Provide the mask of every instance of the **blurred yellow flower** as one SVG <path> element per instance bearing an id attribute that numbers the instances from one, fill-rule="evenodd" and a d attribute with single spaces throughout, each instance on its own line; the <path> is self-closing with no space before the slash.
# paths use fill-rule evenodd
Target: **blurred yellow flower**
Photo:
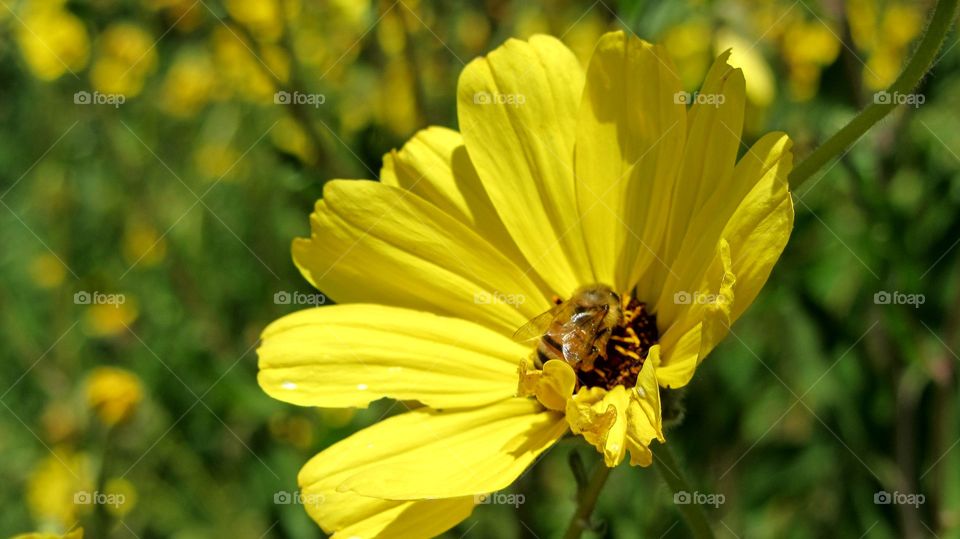
<path id="1" fill-rule="evenodd" d="M 108 337 L 127 332 L 127 328 L 137 319 L 139 313 L 134 299 L 130 294 L 125 294 L 123 302 L 110 304 L 102 303 L 91 305 L 87 308 L 84 317 L 84 329 L 90 335 L 96 337 Z"/>
<path id="2" fill-rule="evenodd" d="M 712 60 L 712 52 L 709 46 L 713 39 L 711 29 L 707 21 L 703 20 L 691 19 L 668 29 L 663 38 L 663 43 L 666 49 L 675 60 L 680 78 L 685 88 L 695 88 L 702 80 Z"/>
<path id="3" fill-rule="evenodd" d="M 127 222 L 124 232 L 122 247 L 123 256 L 128 265 L 137 265 L 147 267 L 155 265 L 164 259 L 166 252 L 166 241 L 155 227 L 139 219 L 134 218 Z"/>
<path id="4" fill-rule="evenodd" d="M 300 125 L 294 120 L 288 116 L 282 116 L 274 127 L 270 132 L 270 137 L 273 143 L 277 148 L 286 153 L 295 156 L 301 161 L 308 164 L 314 164 L 316 161 L 316 150 L 310 141 L 306 133 Z"/>
<path id="5" fill-rule="evenodd" d="M 121 423 L 132 417 L 143 398 L 143 387 L 139 377 L 127 370 L 114 367 L 97 367 L 91 371 L 86 380 L 85 389 L 86 402 L 89 407 L 104 424 L 111 427 Z"/>
<path id="6" fill-rule="evenodd" d="M 367 2 L 360 2 L 353 0 L 329 0 L 328 4 L 333 8 L 337 17 L 339 23 L 357 30 L 361 30 L 366 25 L 371 3 Z M 416 2 L 408 2 L 406 6 L 414 6 Z"/>
<path id="7" fill-rule="evenodd" d="M 30 0 L 24 4 L 24 8 L 19 17 L 21 22 L 16 31 L 17 42 L 29 69 L 37 77 L 44 80 L 54 80 L 68 72 L 76 72 L 86 65 L 89 54 L 89 39 L 83 22 L 64 8 L 64 2 L 59 0 Z"/>
<path id="8" fill-rule="evenodd" d="M 217 90 L 218 97 L 223 98 L 231 94 L 248 101 L 264 104 L 273 104 L 274 94 L 277 90 L 273 77 L 277 77 L 282 83 L 287 80 L 289 73 L 289 59 L 284 51 L 276 46 L 264 45 L 263 54 L 258 56 L 254 52 L 254 45 L 244 41 L 235 30 L 220 26 L 214 29 L 211 41 L 215 65 L 220 76 L 220 85 Z"/>
<path id="9" fill-rule="evenodd" d="M 91 506 L 76 502 L 82 499 L 82 494 L 93 490 L 94 476 L 90 459 L 86 454 L 76 453 L 65 447 L 54 448 L 52 453 L 37 464 L 31 472 L 26 484 L 26 502 L 32 516 L 44 528 L 69 529 L 77 523 L 79 513 L 89 511 Z"/>
<path id="10" fill-rule="evenodd" d="M 404 25 L 404 20 L 402 10 L 392 10 L 384 15 L 376 27 L 376 33 L 379 45 L 384 54 L 391 57 L 402 55 L 406 47 L 407 30 Z"/>
<path id="11" fill-rule="evenodd" d="M 715 47 L 717 55 L 730 49 L 729 63 L 734 67 L 742 69 L 746 82 L 746 94 L 751 103 L 762 108 L 771 104 L 776 93 L 774 73 L 758 48 L 756 42 L 752 42 L 731 29 L 724 28 L 717 31 Z"/>
<path id="12" fill-rule="evenodd" d="M 161 88 L 160 105 L 165 112 L 178 117 L 185 118 L 194 116 L 212 99 L 217 83 L 214 64 L 208 52 L 204 50 L 196 50 L 192 49 L 178 54 L 166 74 Z"/>
<path id="13" fill-rule="evenodd" d="M 379 86 L 380 95 L 379 112 L 379 120 L 381 124 L 394 134 L 401 136 L 409 136 L 419 126 L 420 118 L 417 106 L 418 100 L 416 94 L 416 76 L 409 63 L 399 58 L 388 63 L 382 75 L 382 79 Z"/>
<path id="14" fill-rule="evenodd" d="M 906 58 L 910 43 L 919 35 L 922 29 L 924 8 L 921 4 L 898 1 L 883 2 L 882 8 L 875 0 L 851 0 L 845 3 L 852 38 L 859 52 L 867 55 L 866 64 L 863 70 L 864 85 L 870 90 L 879 90 L 888 87 L 897 77 Z"/>
<path id="15" fill-rule="evenodd" d="M 600 37 L 608 28 L 603 16 L 604 9 L 592 9 L 578 20 L 572 21 L 565 21 L 563 26 L 567 29 L 563 40 L 575 54 L 582 65 L 586 65 L 589 61 L 595 46 Z"/>
<path id="16" fill-rule="evenodd" d="M 225 4 L 227 10 L 231 17 L 248 28 L 257 39 L 271 42 L 275 42 L 281 37 L 284 28 L 283 17 L 281 6 L 277 0 L 227 0 Z"/>
<path id="17" fill-rule="evenodd" d="M 476 11 L 464 10 L 459 15 L 456 20 L 456 34 L 461 44 L 470 52 L 474 54 L 479 53 L 486 46 L 490 36 L 491 28 L 489 20 L 484 13 Z"/>
<path id="18" fill-rule="evenodd" d="M 66 268 L 62 262 L 55 256 L 49 253 L 45 253 L 37 256 L 31 261 L 29 273 L 33 282 L 42 288 L 54 288 L 62 284 L 66 275 Z"/>
<path id="19" fill-rule="evenodd" d="M 110 478 L 104 484 L 103 488 L 108 500 L 113 503 L 104 504 L 108 512 L 118 518 L 122 518 L 129 513 L 136 507 L 138 499 L 138 493 L 134 485 L 126 479 L 122 478 Z"/>
<path id="20" fill-rule="evenodd" d="M 743 71 L 732 66 L 726 52 L 714 61 L 696 99 L 686 95 L 666 50 L 620 32 L 603 34 L 585 70 L 572 51 L 555 38 L 537 35 L 525 41 L 513 39 L 464 67 L 456 89 L 460 132 L 434 126 L 418 132 L 402 149 L 385 155 L 379 181 L 328 181 L 311 217 L 311 236 L 293 241 L 293 258 L 304 277 L 338 304 L 295 312 L 268 325 L 260 343 L 258 384 L 272 397 L 301 406 L 359 408 L 385 397 L 423 405 L 374 424 L 325 449 L 302 467 L 298 480 L 303 497 L 324 502 L 303 504 L 310 516 L 334 536 L 436 536 L 468 517 L 480 495 L 506 488 L 545 451 L 569 432 L 580 435 L 602 455 L 606 466 L 652 464 L 652 441 L 664 442 L 659 389 L 686 386 L 700 364 L 757 296 L 785 245 L 793 225 L 793 205 L 786 178 L 792 166 L 791 141 L 784 133 L 766 133 L 740 158 L 747 90 Z M 530 360 L 550 344 L 542 332 L 529 342 L 515 341 L 516 329 L 554 307 L 552 297 L 567 298 L 591 283 L 604 283 L 609 294 L 602 313 L 622 312 L 608 329 L 609 342 L 590 361 Z"/>
<path id="21" fill-rule="evenodd" d="M 194 163 L 198 173 L 206 179 L 219 180 L 229 180 L 237 177 L 242 169 L 242 163 L 238 163 L 241 154 L 228 142 L 208 141 L 201 144 L 194 153 Z"/>
<path id="22" fill-rule="evenodd" d="M 97 48 L 97 56 L 90 75 L 93 87 L 100 92 L 107 93 L 122 94 L 127 97 L 137 96 L 142 90 L 145 77 L 155 70 L 157 59 L 154 38 L 140 27 L 131 23 L 114 23 L 99 37 Z"/>
<path id="23" fill-rule="evenodd" d="M 513 21 L 514 29 L 513 34 L 521 38 L 526 38 L 535 34 L 546 33 L 550 31 L 550 22 L 542 8 L 533 4 L 519 4 L 518 11 Z"/>
<path id="24" fill-rule="evenodd" d="M 815 94 L 819 83 L 821 70 L 835 61 L 839 53 L 841 45 L 834 31 L 818 20 L 809 21 L 798 20 L 788 27 L 783 38 L 783 55 L 789 70 L 791 96 L 796 100 L 803 101 L 811 99 Z"/>
<path id="25" fill-rule="evenodd" d="M 83 528 L 77 528 L 65 534 L 47 533 L 27 533 L 14 536 L 10 539 L 83 539 Z"/>
<path id="26" fill-rule="evenodd" d="M 72 402 L 60 401 L 55 401 L 46 405 L 42 414 L 40 420 L 44 430 L 45 438 L 55 443 L 63 442 L 77 434 L 78 428 L 78 423 L 76 415 L 76 408 Z"/>

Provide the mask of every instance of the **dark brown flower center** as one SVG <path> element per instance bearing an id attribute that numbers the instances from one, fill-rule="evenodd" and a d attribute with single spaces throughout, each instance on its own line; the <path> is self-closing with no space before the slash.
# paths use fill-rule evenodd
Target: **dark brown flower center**
<path id="1" fill-rule="evenodd" d="M 659 338 L 655 315 L 648 313 L 645 304 L 626 294 L 623 300 L 623 319 L 620 325 L 614 328 L 607 345 L 606 357 L 598 356 L 591 367 L 582 363 L 574 367 L 581 386 L 611 389 L 619 385 L 629 388 L 634 387 L 641 369 L 651 347 L 658 342 Z"/>

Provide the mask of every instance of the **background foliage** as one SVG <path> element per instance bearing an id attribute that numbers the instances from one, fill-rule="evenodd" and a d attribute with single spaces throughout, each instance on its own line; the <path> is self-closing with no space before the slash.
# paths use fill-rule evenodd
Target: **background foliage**
<path id="1" fill-rule="evenodd" d="M 775 128 L 792 134 L 801 157 L 894 79 L 920 31 L 930 3 L 899 1 L 562 1 L 378 2 L 275 0 L 0 0 L 0 408 L 0 534 L 85 527 L 88 537 L 305 538 L 323 535 L 297 504 L 281 503 L 296 487 L 296 471 L 315 452 L 393 410 L 388 402 L 355 412 L 302 409 L 271 400 L 256 386 L 254 345 L 264 324 L 297 307 L 274 302 L 276 292 L 311 292 L 289 259 L 290 240 L 308 232 L 307 215 L 327 178 L 376 176 L 383 154 L 429 124 L 456 126 L 454 90 L 463 63 L 510 38 L 545 32 L 560 36 L 585 63 L 600 33 L 622 27 L 667 45 L 689 90 L 695 90 L 714 54 L 730 46 L 749 83 L 747 143 Z M 764 293 L 686 390 L 686 419 L 670 436 L 700 493 L 722 494 L 724 504 L 706 508 L 719 533 L 740 537 L 960 537 L 960 401 L 956 392 L 960 342 L 960 71 L 956 35 L 920 90 L 924 104 L 901 108 L 795 194 L 796 230 Z M 481 506 L 450 537 L 553 537 L 563 529 L 573 509 L 568 453 L 577 449 L 590 466 L 595 453 L 564 441 L 513 488 L 527 499 L 521 507 Z M 651 469 L 616 469 L 596 511 L 607 536 L 686 537 L 670 493 Z M 296 107 L 273 102 L 276 90 L 322 95 L 323 103 Z M 73 503 L 77 491 L 123 495 L 124 503 L 103 506 Z M 924 495 L 920 506 L 873 503 L 879 491 Z M 123 294 L 123 305 L 78 303 L 77 293 Z M 115 104 L 84 103 L 77 91 Z M 923 298 L 918 306 L 895 299 Z"/>

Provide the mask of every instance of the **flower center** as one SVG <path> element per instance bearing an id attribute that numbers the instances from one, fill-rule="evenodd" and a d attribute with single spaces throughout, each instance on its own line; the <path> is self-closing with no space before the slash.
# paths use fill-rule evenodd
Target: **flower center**
<path id="1" fill-rule="evenodd" d="M 646 304 L 629 295 L 624 295 L 621 303 L 623 307 L 621 324 L 614 327 L 606 347 L 606 354 L 600 354 L 591 365 L 582 362 L 575 365 L 574 369 L 581 384 L 587 387 L 600 387 L 611 389 L 619 385 L 629 388 L 634 387 L 650 348 L 658 342 L 659 338 L 655 315 L 649 313 L 646 308 Z"/>

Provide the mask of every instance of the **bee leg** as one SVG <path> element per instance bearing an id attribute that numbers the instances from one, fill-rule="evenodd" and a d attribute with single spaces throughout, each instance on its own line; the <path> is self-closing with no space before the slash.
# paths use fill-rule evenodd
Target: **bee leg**
<path id="1" fill-rule="evenodd" d="M 608 355 L 607 350 L 609 339 L 611 338 L 612 332 L 610 329 L 606 329 L 595 339 L 594 345 L 598 352 L 597 352 L 599 356 L 606 360 L 608 359 Z"/>

